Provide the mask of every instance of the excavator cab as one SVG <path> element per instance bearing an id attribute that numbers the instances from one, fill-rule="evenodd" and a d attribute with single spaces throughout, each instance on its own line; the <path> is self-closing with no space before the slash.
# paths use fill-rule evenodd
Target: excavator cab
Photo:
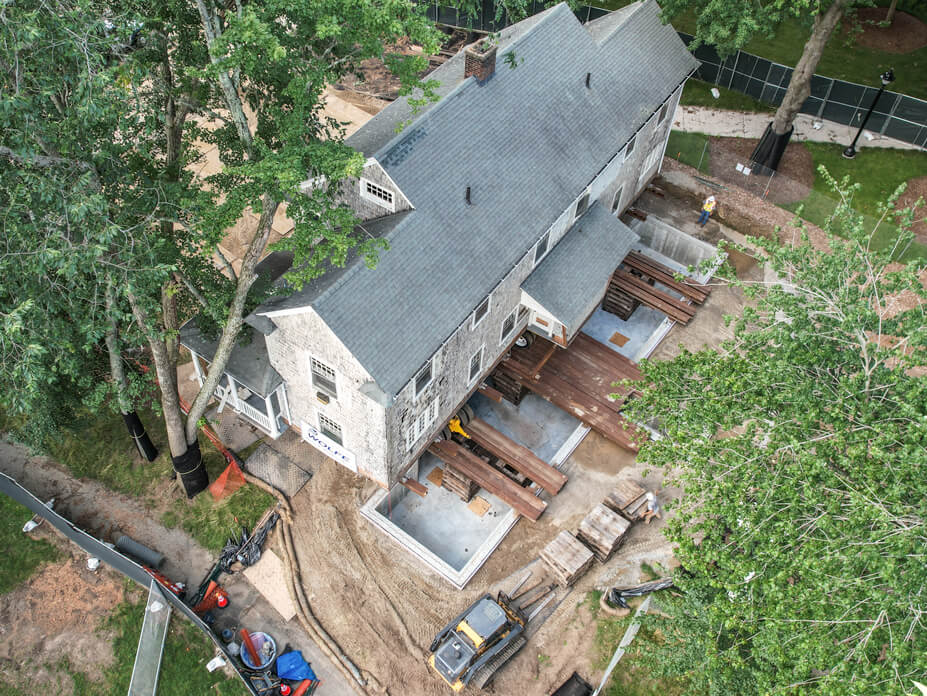
<path id="1" fill-rule="evenodd" d="M 450 623 L 432 641 L 429 664 L 456 692 L 472 681 L 480 688 L 490 681 L 493 673 L 524 644 L 525 619 L 521 612 L 509 606 L 502 594 L 495 600 L 488 593 L 478 600 Z"/>

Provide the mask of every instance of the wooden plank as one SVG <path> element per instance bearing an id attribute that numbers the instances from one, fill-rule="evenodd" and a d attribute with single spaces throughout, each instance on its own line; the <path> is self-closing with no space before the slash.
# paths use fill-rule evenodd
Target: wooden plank
<path id="1" fill-rule="evenodd" d="M 588 355 L 597 362 L 607 364 L 609 368 L 619 374 L 623 378 L 635 380 L 640 380 L 643 376 L 635 362 L 601 343 L 594 338 L 584 333 L 580 332 L 574 340 L 571 348 L 572 354 Z"/>
<path id="2" fill-rule="evenodd" d="M 626 266 L 637 270 L 647 275 L 662 284 L 682 294 L 689 299 L 699 304 L 705 301 L 710 292 L 710 288 L 693 280 L 685 280 L 681 282 L 676 280 L 674 270 L 638 252 L 631 251 L 623 261 Z"/>
<path id="3" fill-rule="evenodd" d="M 550 493 L 557 494 L 568 480 L 564 474 L 551 466 L 535 455 L 531 450 L 512 440 L 481 419 L 476 418 L 469 422 L 465 429 L 468 435 L 477 443 Z"/>
<path id="4" fill-rule="evenodd" d="M 646 492 L 644 488 L 637 483 L 627 479 L 618 481 L 613 490 L 608 494 L 603 502 L 606 506 L 618 513 L 625 514 L 628 508 L 643 497 Z"/>
<path id="5" fill-rule="evenodd" d="M 603 504 L 597 504 L 581 522 L 577 538 L 592 549 L 597 559 L 604 563 L 620 545 L 631 524 L 629 521 Z"/>
<path id="6" fill-rule="evenodd" d="M 410 491 L 422 497 L 427 496 L 427 488 L 419 482 L 407 478 L 401 480 L 400 483 Z"/>
<path id="7" fill-rule="evenodd" d="M 556 577 L 566 585 L 571 585 L 586 572 L 592 564 L 594 556 L 592 552 L 571 534 L 563 529 L 540 553 L 540 557 L 548 566 Z"/>
<path id="8" fill-rule="evenodd" d="M 495 402 L 500 403 L 504 398 L 501 392 L 489 386 L 484 383 L 480 385 L 478 391 L 485 396 L 491 400 Z"/>
<path id="9" fill-rule="evenodd" d="M 592 369 L 584 369 L 584 364 L 578 360 L 574 361 L 565 360 L 549 363 L 539 378 L 543 379 L 548 375 L 554 375 L 569 383 L 580 391 L 592 395 L 604 406 L 618 413 L 624 401 L 623 395 L 629 390 L 612 387 L 612 383 L 616 378 L 605 373 Z M 614 393 L 622 394 L 621 398 L 614 400 L 609 397 Z"/>
<path id="10" fill-rule="evenodd" d="M 684 325 L 694 316 L 694 309 L 665 293 L 652 287 L 632 274 L 619 270 L 614 275 L 611 282 L 618 287 L 638 299 L 644 304 L 665 314 L 670 318 Z"/>
<path id="11" fill-rule="evenodd" d="M 637 430 L 635 426 L 591 395 L 579 391 L 566 382 L 552 374 L 544 374 L 542 379 L 526 382 L 525 387 L 583 422 L 610 440 L 630 451 L 637 452 L 639 448 L 632 439 L 633 435 Z"/>
<path id="12" fill-rule="evenodd" d="M 519 513 L 533 521 L 537 520 L 546 508 L 546 503 L 479 458 L 457 443 L 449 440 L 443 440 L 430 444 L 428 451 L 505 502 Z"/>
<path id="13" fill-rule="evenodd" d="M 695 308 L 670 295 L 623 269 L 619 269 L 613 276 L 612 283 L 636 297 L 642 302 L 669 315 L 677 315 L 683 318 L 691 318 L 695 312 Z"/>
<path id="14" fill-rule="evenodd" d="M 525 348 L 513 347 L 504 362 L 508 366 L 514 366 L 517 373 L 529 378 L 534 376 L 557 348 L 556 344 L 542 339 L 536 338 L 531 345 Z"/>

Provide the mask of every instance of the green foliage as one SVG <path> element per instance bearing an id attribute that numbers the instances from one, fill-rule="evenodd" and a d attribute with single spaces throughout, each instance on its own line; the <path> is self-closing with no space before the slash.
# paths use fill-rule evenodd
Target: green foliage
<path id="1" fill-rule="evenodd" d="M 680 101 L 681 105 L 691 105 L 730 110 L 765 113 L 774 111 L 774 107 L 770 106 L 741 93 L 722 87 L 718 87 L 691 77 L 686 83 Z M 719 90 L 720 97 L 716 100 L 710 92 L 713 87 Z"/>
<path id="2" fill-rule="evenodd" d="M 44 539 L 37 539 L 23 533 L 21 528 L 32 516 L 31 511 L 5 495 L 0 494 L 0 553 L 4 561 L 0 565 L 0 594 L 7 593 L 29 578 L 38 567 L 45 563 L 54 561 L 59 556 L 58 549 Z"/>
<path id="3" fill-rule="evenodd" d="M 730 318 L 734 337 L 716 350 L 684 351 L 671 362 L 642 362 L 644 394 L 628 406 L 630 418 L 661 423 L 665 438 L 643 444 L 640 459 L 665 469 L 684 494 L 667 524 L 667 535 L 684 570 L 675 575 L 682 597 L 660 596 L 669 618 L 651 617 L 650 624 L 666 641 L 641 656 L 656 675 L 683 675 L 692 694 L 907 694 L 927 667 L 920 613 L 927 572 L 924 555 L 927 483 L 922 473 L 927 461 L 927 318 L 927 292 L 918 277 L 924 264 L 890 265 L 911 236 L 908 232 L 883 250 L 871 250 L 863 218 L 846 204 L 859 188 L 830 180 L 841 202 L 826 227 L 828 251 L 814 249 L 805 237 L 789 247 L 764 239 L 751 239 L 764 263 L 784 284 L 742 282 L 725 269 L 724 281 L 742 289 L 752 301 L 740 317 Z"/>

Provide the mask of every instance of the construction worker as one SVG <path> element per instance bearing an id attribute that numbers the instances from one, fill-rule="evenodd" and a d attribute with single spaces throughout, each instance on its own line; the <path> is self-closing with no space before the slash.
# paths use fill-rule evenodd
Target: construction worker
<path id="1" fill-rule="evenodd" d="M 662 519 L 660 506 L 655 494 L 653 491 L 647 491 L 645 495 L 646 505 L 644 512 L 641 516 L 648 525 L 653 518 Z"/>
<path id="2" fill-rule="evenodd" d="M 715 197 L 710 194 L 703 204 L 698 222 L 703 227 L 708 221 L 717 204 Z"/>

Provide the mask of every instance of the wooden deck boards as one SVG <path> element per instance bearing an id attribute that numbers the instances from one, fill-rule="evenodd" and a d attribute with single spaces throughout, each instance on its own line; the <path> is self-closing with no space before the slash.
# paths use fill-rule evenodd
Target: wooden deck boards
<path id="1" fill-rule="evenodd" d="M 495 495 L 522 515 L 534 521 L 538 519 L 548 504 L 536 496 L 529 490 L 522 487 L 499 471 L 490 466 L 467 449 L 450 440 L 441 440 L 430 445 L 428 450 L 447 464 L 491 493 Z"/>
<path id="2" fill-rule="evenodd" d="M 485 422 L 477 418 L 469 422 L 466 427 L 466 432 L 474 441 L 551 494 L 557 494 L 568 480 L 564 474 L 551 466 L 538 457 L 529 449 L 514 441 Z"/>

